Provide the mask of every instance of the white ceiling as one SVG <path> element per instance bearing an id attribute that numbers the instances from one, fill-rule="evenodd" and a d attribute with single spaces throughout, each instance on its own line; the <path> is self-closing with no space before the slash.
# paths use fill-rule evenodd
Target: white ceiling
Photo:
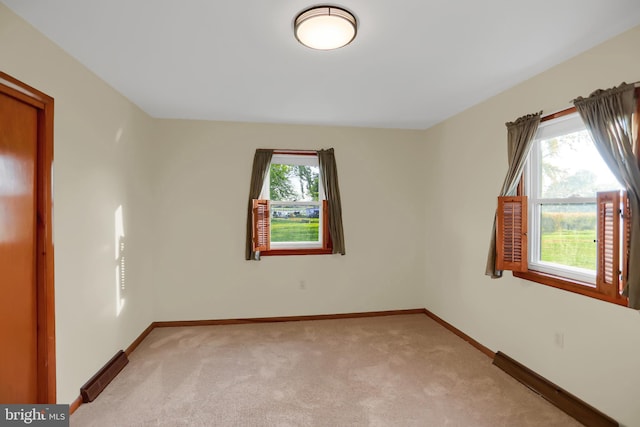
<path id="1" fill-rule="evenodd" d="M 640 23 L 640 0 L 537 0 L 343 0 L 335 4 L 353 11 L 359 21 L 358 35 L 352 45 L 333 51 L 314 51 L 299 44 L 292 33 L 293 20 L 299 11 L 319 3 L 307 0 L 0 0 L 14 11 L 153 117 L 238 121 L 424 129 Z"/>

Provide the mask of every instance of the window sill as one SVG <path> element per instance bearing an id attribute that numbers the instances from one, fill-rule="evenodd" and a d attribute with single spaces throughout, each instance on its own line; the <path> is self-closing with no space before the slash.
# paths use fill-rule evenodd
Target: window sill
<path id="1" fill-rule="evenodd" d="M 513 276 L 523 279 L 536 282 L 542 284 L 597 299 L 626 307 L 628 304 L 628 298 L 623 296 L 612 297 L 598 292 L 593 285 L 579 281 L 565 278 L 545 273 L 530 270 L 526 272 L 513 272 Z"/>
<path id="2" fill-rule="evenodd" d="M 276 249 L 265 251 L 263 251 L 259 254 L 262 256 L 280 256 L 303 255 L 328 255 L 332 254 L 332 248 L 309 248 L 307 249 Z"/>

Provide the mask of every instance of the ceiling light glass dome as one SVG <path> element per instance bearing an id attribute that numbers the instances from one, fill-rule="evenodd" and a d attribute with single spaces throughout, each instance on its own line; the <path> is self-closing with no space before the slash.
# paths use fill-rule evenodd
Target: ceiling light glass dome
<path id="1" fill-rule="evenodd" d="M 318 6 L 301 12 L 296 18 L 294 25 L 295 35 L 299 42 L 310 48 L 320 50 L 330 50 L 342 47 L 352 42 L 356 36 L 357 30 L 357 21 L 353 14 L 341 8 L 329 6 Z"/>

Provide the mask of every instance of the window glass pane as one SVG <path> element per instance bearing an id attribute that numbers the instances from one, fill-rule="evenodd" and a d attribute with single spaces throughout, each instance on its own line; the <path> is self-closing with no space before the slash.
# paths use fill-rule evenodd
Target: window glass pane
<path id="1" fill-rule="evenodd" d="M 319 185 L 319 166 L 314 166 L 272 163 L 270 167 L 269 196 L 270 200 L 275 201 L 318 201 Z"/>
<path id="2" fill-rule="evenodd" d="M 276 204 L 270 204 L 271 216 L 271 243 L 286 242 L 319 242 L 319 228 L 320 206 L 311 204 L 302 206 L 298 205 Z"/>
<path id="3" fill-rule="evenodd" d="M 547 204 L 540 206 L 540 260 L 568 266 L 592 270 L 596 270 L 596 214 L 596 203 L 586 204 Z"/>
<path id="4" fill-rule="evenodd" d="M 539 196 L 545 198 L 590 197 L 596 197 L 596 192 L 621 189 L 620 185 L 611 173 L 598 152 L 587 130 L 583 130 L 552 138 L 540 140 L 540 147 Z"/>

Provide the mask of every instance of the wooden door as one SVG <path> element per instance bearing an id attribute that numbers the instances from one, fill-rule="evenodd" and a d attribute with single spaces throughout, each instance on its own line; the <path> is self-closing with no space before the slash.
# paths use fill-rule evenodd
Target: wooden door
<path id="1" fill-rule="evenodd" d="M 36 197 L 37 109 L 0 93 L 0 270 L 1 274 L 0 283 L 0 339 L 3 349 L 0 353 L 0 380 L 3 385 L 0 389 L 0 401 L 4 403 L 37 403 L 37 329 L 36 256 L 36 223 L 35 219 Z"/>
<path id="2" fill-rule="evenodd" d="M 0 403 L 55 403 L 55 366 L 53 332 L 53 290 L 51 228 L 50 179 L 51 165 L 46 158 L 51 156 L 48 142 L 52 116 L 46 118 L 44 101 L 53 100 L 26 86 L 0 73 L 0 361 Z M 32 93 L 40 99 L 33 99 Z"/>

